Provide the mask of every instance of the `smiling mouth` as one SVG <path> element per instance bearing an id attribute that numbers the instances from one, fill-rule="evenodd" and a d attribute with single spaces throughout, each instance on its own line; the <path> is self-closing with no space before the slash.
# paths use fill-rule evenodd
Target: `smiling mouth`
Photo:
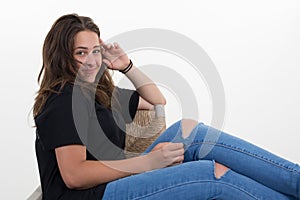
<path id="1" fill-rule="evenodd" d="M 95 68 L 90 68 L 82 69 L 82 72 L 88 74 L 94 73 L 98 68 L 99 67 L 93 67 Z"/>
<path id="2" fill-rule="evenodd" d="M 92 73 L 96 71 L 96 68 L 93 69 L 83 70 L 84 73 Z"/>
<path id="3" fill-rule="evenodd" d="M 96 68 L 94 69 L 82 70 L 82 74 L 84 77 L 88 77 L 93 76 L 96 74 Z"/>

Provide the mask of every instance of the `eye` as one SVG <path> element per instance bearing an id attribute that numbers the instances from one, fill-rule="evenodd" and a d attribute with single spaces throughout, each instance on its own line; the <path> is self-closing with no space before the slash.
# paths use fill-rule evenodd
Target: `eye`
<path id="1" fill-rule="evenodd" d="M 92 52 L 95 54 L 97 54 L 101 53 L 101 50 L 100 49 L 96 49 Z"/>
<path id="2" fill-rule="evenodd" d="M 75 55 L 83 56 L 87 53 L 83 51 L 78 51 L 74 53 L 76 54 Z"/>

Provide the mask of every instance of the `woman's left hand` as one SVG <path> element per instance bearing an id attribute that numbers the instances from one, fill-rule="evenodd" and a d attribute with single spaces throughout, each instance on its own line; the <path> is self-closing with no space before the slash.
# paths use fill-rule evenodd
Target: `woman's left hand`
<path id="1" fill-rule="evenodd" d="M 101 44 L 103 47 L 102 56 L 103 54 L 103 61 L 107 66 L 109 69 L 116 70 L 122 70 L 129 65 L 130 61 L 127 55 L 119 45 L 118 43 L 109 44 L 105 44 L 103 41 Z"/>
<path id="2" fill-rule="evenodd" d="M 162 142 L 160 143 L 159 143 L 154 147 L 153 148 L 151 151 L 152 152 L 156 151 L 162 148 L 166 145 L 170 144 L 172 142 Z M 178 162 L 171 164 L 173 165 L 168 165 L 170 166 L 174 166 L 180 164 L 184 163 L 183 162 L 183 160 Z"/>

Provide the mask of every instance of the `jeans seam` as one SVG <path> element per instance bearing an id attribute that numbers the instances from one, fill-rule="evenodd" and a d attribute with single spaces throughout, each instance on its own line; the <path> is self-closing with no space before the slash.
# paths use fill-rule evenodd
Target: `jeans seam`
<path id="1" fill-rule="evenodd" d="M 258 198 L 242 188 L 237 187 L 234 185 L 226 183 L 219 181 L 213 180 L 215 181 L 208 180 L 204 180 L 206 181 L 191 181 L 184 183 L 173 185 L 157 191 L 150 193 L 149 193 L 146 195 L 141 196 L 133 199 L 134 200 L 138 200 L 161 192 L 174 188 L 185 185 L 192 184 L 196 184 L 201 182 L 202 183 L 215 183 L 227 185 L 239 190 L 243 192 L 249 196 L 257 200 L 259 200 L 259 198 Z"/>
<path id="2" fill-rule="evenodd" d="M 290 168 L 283 165 L 272 160 L 266 158 L 262 156 L 257 155 L 250 152 L 248 152 L 239 148 L 238 148 L 224 144 L 212 142 L 195 142 L 191 144 L 190 147 L 194 145 L 205 144 L 209 144 L 219 146 L 221 146 L 235 151 L 246 154 L 250 156 L 252 156 L 258 159 L 262 160 L 266 162 L 274 165 L 290 172 L 292 172 L 300 174 L 296 169 Z"/>

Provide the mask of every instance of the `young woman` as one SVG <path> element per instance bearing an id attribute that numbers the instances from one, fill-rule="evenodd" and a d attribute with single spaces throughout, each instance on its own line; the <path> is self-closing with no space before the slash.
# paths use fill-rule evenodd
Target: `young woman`
<path id="1" fill-rule="evenodd" d="M 203 143 L 205 134 L 209 128 L 212 135 L 220 131 L 191 120 L 182 120 L 177 122 L 170 127 L 140 156 L 126 159 L 123 152 L 125 141 L 125 123 L 131 121 L 137 109 L 153 109 L 153 106 L 167 102 L 155 84 L 135 66 L 117 43 L 111 44 L 106 44 L 101 40 L 99 28 L 90 18 L 71 14 L 58 18 L 46 37 L 43 48 L 43 65 L 39 75 L 40 87 L 34 105 L 34 116 L 36 127 L 36 152 L 43 194 L 43 199 L 73 199 L 176 199 L 270 199 L 275 200 L 300 199 L 300 167 L 290 162 L 247 142 L 222 132 L 217 142 L 213 143 Z M 109 70 L 117 70 L 122 73 L 136 86 L 136 90 L 121 89 L 113 85 Z M 213 146 L 212 150 L 203 157 L 200 153 L 200 149 L 206 146 Z"/>

